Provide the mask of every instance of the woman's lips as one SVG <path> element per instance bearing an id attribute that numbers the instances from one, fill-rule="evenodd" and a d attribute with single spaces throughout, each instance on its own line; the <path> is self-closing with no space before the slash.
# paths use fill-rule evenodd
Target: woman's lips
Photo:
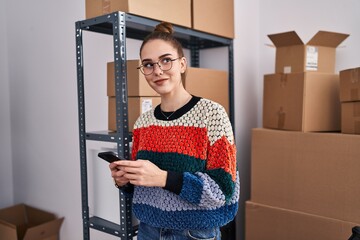
<path id="1" fill-rule="evenodd" d="M 160 85 L 164 83 L 167 79 L 157 79 L 159 80 L 155 80 L 154 82 L 156 85 Z"/>

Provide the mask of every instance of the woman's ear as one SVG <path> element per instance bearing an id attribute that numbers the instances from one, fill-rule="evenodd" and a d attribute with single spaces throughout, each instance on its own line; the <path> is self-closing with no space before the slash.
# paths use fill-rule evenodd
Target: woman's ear
<path id="1" fill-rule="evenodd" d="M 181 73 L 184 73 L 186 71 L 187 67 L 187 59 L 184 57 L 183 56 L 180 60 L 180 62 L 181 66 L 180 64 L 181 70 L 180 68 Z"/>

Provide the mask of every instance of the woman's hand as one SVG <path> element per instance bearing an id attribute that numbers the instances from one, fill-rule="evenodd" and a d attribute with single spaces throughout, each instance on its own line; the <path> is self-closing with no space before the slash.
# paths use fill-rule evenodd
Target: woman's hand
<path id="1" fill-rule="evenodd" d="M 125 160 L 117 161 L 112 164 L 114 164 L 113 168 L 119 169 L 118 170 L 115 175 L 119 181 L 123 182 L 127 181 L 134 185 L 142 186 L 155 187 L 165 187 L 167 176 L 167 171 L 162 170 L 150 161 L 140 159 L 135 161 L 129 160 Z"/>
<path id="2" fill-rule="evenodd" d="M 121 187 L 129 183 L 129 179 L 123 176 L 127 173 L 120 169 L 120 167 L 115 163 L 117 162 L 113 162 L 109 164 L 110 172 L 111 170 L 111 175 L 117 185 L 117 186 Z"/>

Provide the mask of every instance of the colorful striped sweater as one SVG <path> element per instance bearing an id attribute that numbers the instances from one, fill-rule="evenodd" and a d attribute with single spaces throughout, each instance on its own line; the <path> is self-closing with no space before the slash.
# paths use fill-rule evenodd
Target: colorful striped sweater
<path id="1" fill-rule="evenodd" d="M 148 159 L 162 169 L 169 172 L 165 188 L 135 186 L 133 198 L 133 212 L 140 221 L 156 227 L 175 229 L 201 229 L 224 226 L 235 217 L 237 211 L 240 188 L 239 179 L 236 163 L 236 150 L 232 128 L 226 112 L 222 106 L 210 100 L 193 96 L 189 103 L 173 113 L 170 119 L 166 119 L 159 106 L 141 115 L 134 125 L 132 159 Z"/>

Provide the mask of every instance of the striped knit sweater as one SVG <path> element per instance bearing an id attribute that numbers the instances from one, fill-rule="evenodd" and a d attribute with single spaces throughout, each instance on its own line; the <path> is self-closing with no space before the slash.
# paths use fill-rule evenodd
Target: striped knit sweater
<path id="1" fill-rule="evenodd" d="M 155 187 L 144 187 L 138 186 L 134 187 L 133 204 L 133 212 L 139 220 L 155 227 L 183 230 L 184 229 L 202 229 L 223 226 L 234 218 L 237 211 L 240 187 L 238 173 L 236 165 L 236 151 L 232 129 L 228 116 L 222 106 L 210 100 L 193 96 L 190 102 L 172 114 L 170 119 L 166 119 L 158 106 L 154 109 L 141 115 L 135 124 L 133 134 L 133 142 L 132 159 L 146 159 L 152 162 L 162 169 L 169 172 L 165 188 Z"/>

